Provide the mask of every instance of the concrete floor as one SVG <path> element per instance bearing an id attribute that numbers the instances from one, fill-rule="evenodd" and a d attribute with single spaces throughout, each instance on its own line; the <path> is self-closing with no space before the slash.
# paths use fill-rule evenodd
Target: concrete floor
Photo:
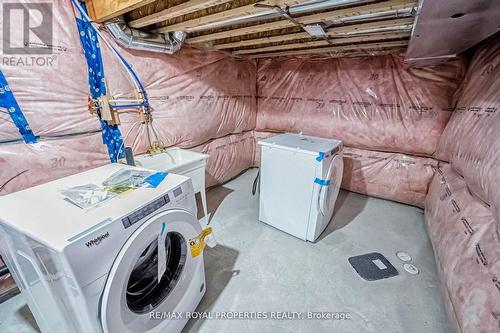
<path id="1" fill-rule="evenodd" d="M 251 186 L 257 171 L 253 168 L 225 185 L 212 189 L 207 193 L 212 225 L 219 245 L 205 251 L 207 292 L 197 311 L 217 312 L 232 311 L 265 312 L 268 317 L 282 311 L 301 312 L 304 317 L 308 311 L 350 313 L 350 320 L 282 320 L 272 319 L 250 320 L 222 320 L 208 319 L 189 322 L 183 332 L 221 333 L 228 332 L 357 332 L 447 333 L 452 331 L 445 313 L 432 248 L 424 228 L 422 210 L 413 207 L 343 191 L 338 198 L 334 219 L 316 243 L 306 243 L 258 221 L 258 196 L 251 196 Z M 370 252 L 381 252 L 399 270 L 399 276 L 370 283 L 361 279 L 347 261 L 349 257 Z M 0 332 L 29 333 L 38 331 L 22 296 L 17 296 L 0 305 Z M 398 251 L 405 251 L 413 256 L 413 263 L 421 270 L 419 275 L 411 276 L 402 269 L 402 262 L 394 255 Z"/>

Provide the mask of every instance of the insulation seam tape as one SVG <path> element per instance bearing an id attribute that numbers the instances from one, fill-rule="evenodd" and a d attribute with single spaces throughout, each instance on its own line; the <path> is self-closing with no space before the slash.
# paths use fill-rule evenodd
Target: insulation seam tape
<path id="1" fill-rule="evenodd" d="M 98 39 L 91 22 L 85 19 L 84 15 L 82 14 L 83 19 L 76 19 L 81 43 L 87 63 L 89 75 L 88 76 L 91 95 L 94 99 L 106 95 L 106 86 L 104 78 L 104 68 Z M 123 144 L 123 139 L 118 125 L 109 125 L 98 116 L 101 124 L 103 142 L 108 148 L 108 152 L 111 162 L 115 162 L 124 155 Z"/>
<path id="2" fill-rule="evenodd" d="M 0 69 L 0 107 L 5 108 L 22 136 L 25 143 L 29 144 L 37 142 L 37 138 L 32 131 L 14 95 L 11 90 L 5 77 L 2 71 Z"/>

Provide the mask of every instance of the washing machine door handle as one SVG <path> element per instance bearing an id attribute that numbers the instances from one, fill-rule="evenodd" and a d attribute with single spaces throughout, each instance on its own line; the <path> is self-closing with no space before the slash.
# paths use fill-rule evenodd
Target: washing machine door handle
<path id="1" fill-rule="evenodd" d="M 327 197 L 329 189 L 329 184 L 327 185 L 320 185 L 318 193 L 318 211 L 324 216 L 326 215 L 325 210 L 326 212 L 325 205 L 326 197 Z M 334 158 L 332 158 L 329 165 L 327 174 L 325 178 L 325 180 L 329 181 L 331 176 L 333 166 L 333 162 Z"/>
<path id="2" fill-rule="evenodd" d="M 341 155 L 335 155 L 331 159 L 325 179 L 330 183 L 325 186 L 320 186 L 318 196 L 318 211 L 324 216 L 328 215 L 331 207 L 326 206 L 330 204 L 330 202 L 335 201 L 339 191 L 340 187 L 339 180 L 343 172 L 343 163 Z M 330 193 L 333 191 L 333 194 Z M 330 196 L 333 195 L 333 198 Z"/>

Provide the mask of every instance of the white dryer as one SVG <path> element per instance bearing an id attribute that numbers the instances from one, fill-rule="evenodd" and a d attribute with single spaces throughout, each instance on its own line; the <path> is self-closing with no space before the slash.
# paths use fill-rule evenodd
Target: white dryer
<path id="1" fill-rule="evenodd" d="M 341 141 L 332 139 L 326 139 L 303 135 L 287 133 L 275 136 L 258 142 L 262 149 L 261 154 L 260 177 L 260 201 L 259 220 L 304 240 L 315 241 L 330 222 L 342 180 L 343 168 L 343 146 Z"/>
<path id="2" fill-rule="evenodd" d="M 195 216 L 196 208 L 191 180 L 187 177 L 169 174 L 157 188 L 140 188 L 121 196 L 113 198 L 90 210 L 84 210 L 64 200 L 58 190 L 90 183 L 99 184 L 115 172 L 129 166 L 112 164 L 5 196 L 0 198 L 0 251 L 20 288 L 42 332 L 47 333 L 61 332 L 68 333 L 159 333 L 180 332 L 188 319 L 168 319 L 168 313 L 194 311 L 205 292 L 203 253 L 194 251 L 191 245 L 196 245 L 202 229 Z"/>

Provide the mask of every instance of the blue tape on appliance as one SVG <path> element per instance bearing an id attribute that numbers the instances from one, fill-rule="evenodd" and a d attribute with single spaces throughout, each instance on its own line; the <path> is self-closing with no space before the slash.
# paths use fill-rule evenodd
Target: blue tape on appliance
<path id="1" fill-rule="evenodd" d="M 314 182 L 315 183 L 320 185 L 321 186 L 329 186 L 330 184 L 330 180 L 320 179 L 321 178 L 316 178 Z"/>
<path id="2" fill-rule="evenodd" d="M 37 142 L 37 138 L 32 131 L 14 95 L 11 90 L 5 77 L 0 70 L 0 107 L 5 108 L 14 123 L 18 129 L 25 143 L 30 144 Z"/>
<path id="3" fill-rule="evenodd" d="M 168 174 L 168 172 L 157 172 L 147 177 L 144 181 L 149 184 L 152 188 L 156 188 L 165 178 Z"/>
<path id="4" fill-rule="evenodd" d="M 320 162 L 325 158 L 325 153 L 323 152 L 319 152 L 319 154 L 316 159 L 319 163 Z"/>

